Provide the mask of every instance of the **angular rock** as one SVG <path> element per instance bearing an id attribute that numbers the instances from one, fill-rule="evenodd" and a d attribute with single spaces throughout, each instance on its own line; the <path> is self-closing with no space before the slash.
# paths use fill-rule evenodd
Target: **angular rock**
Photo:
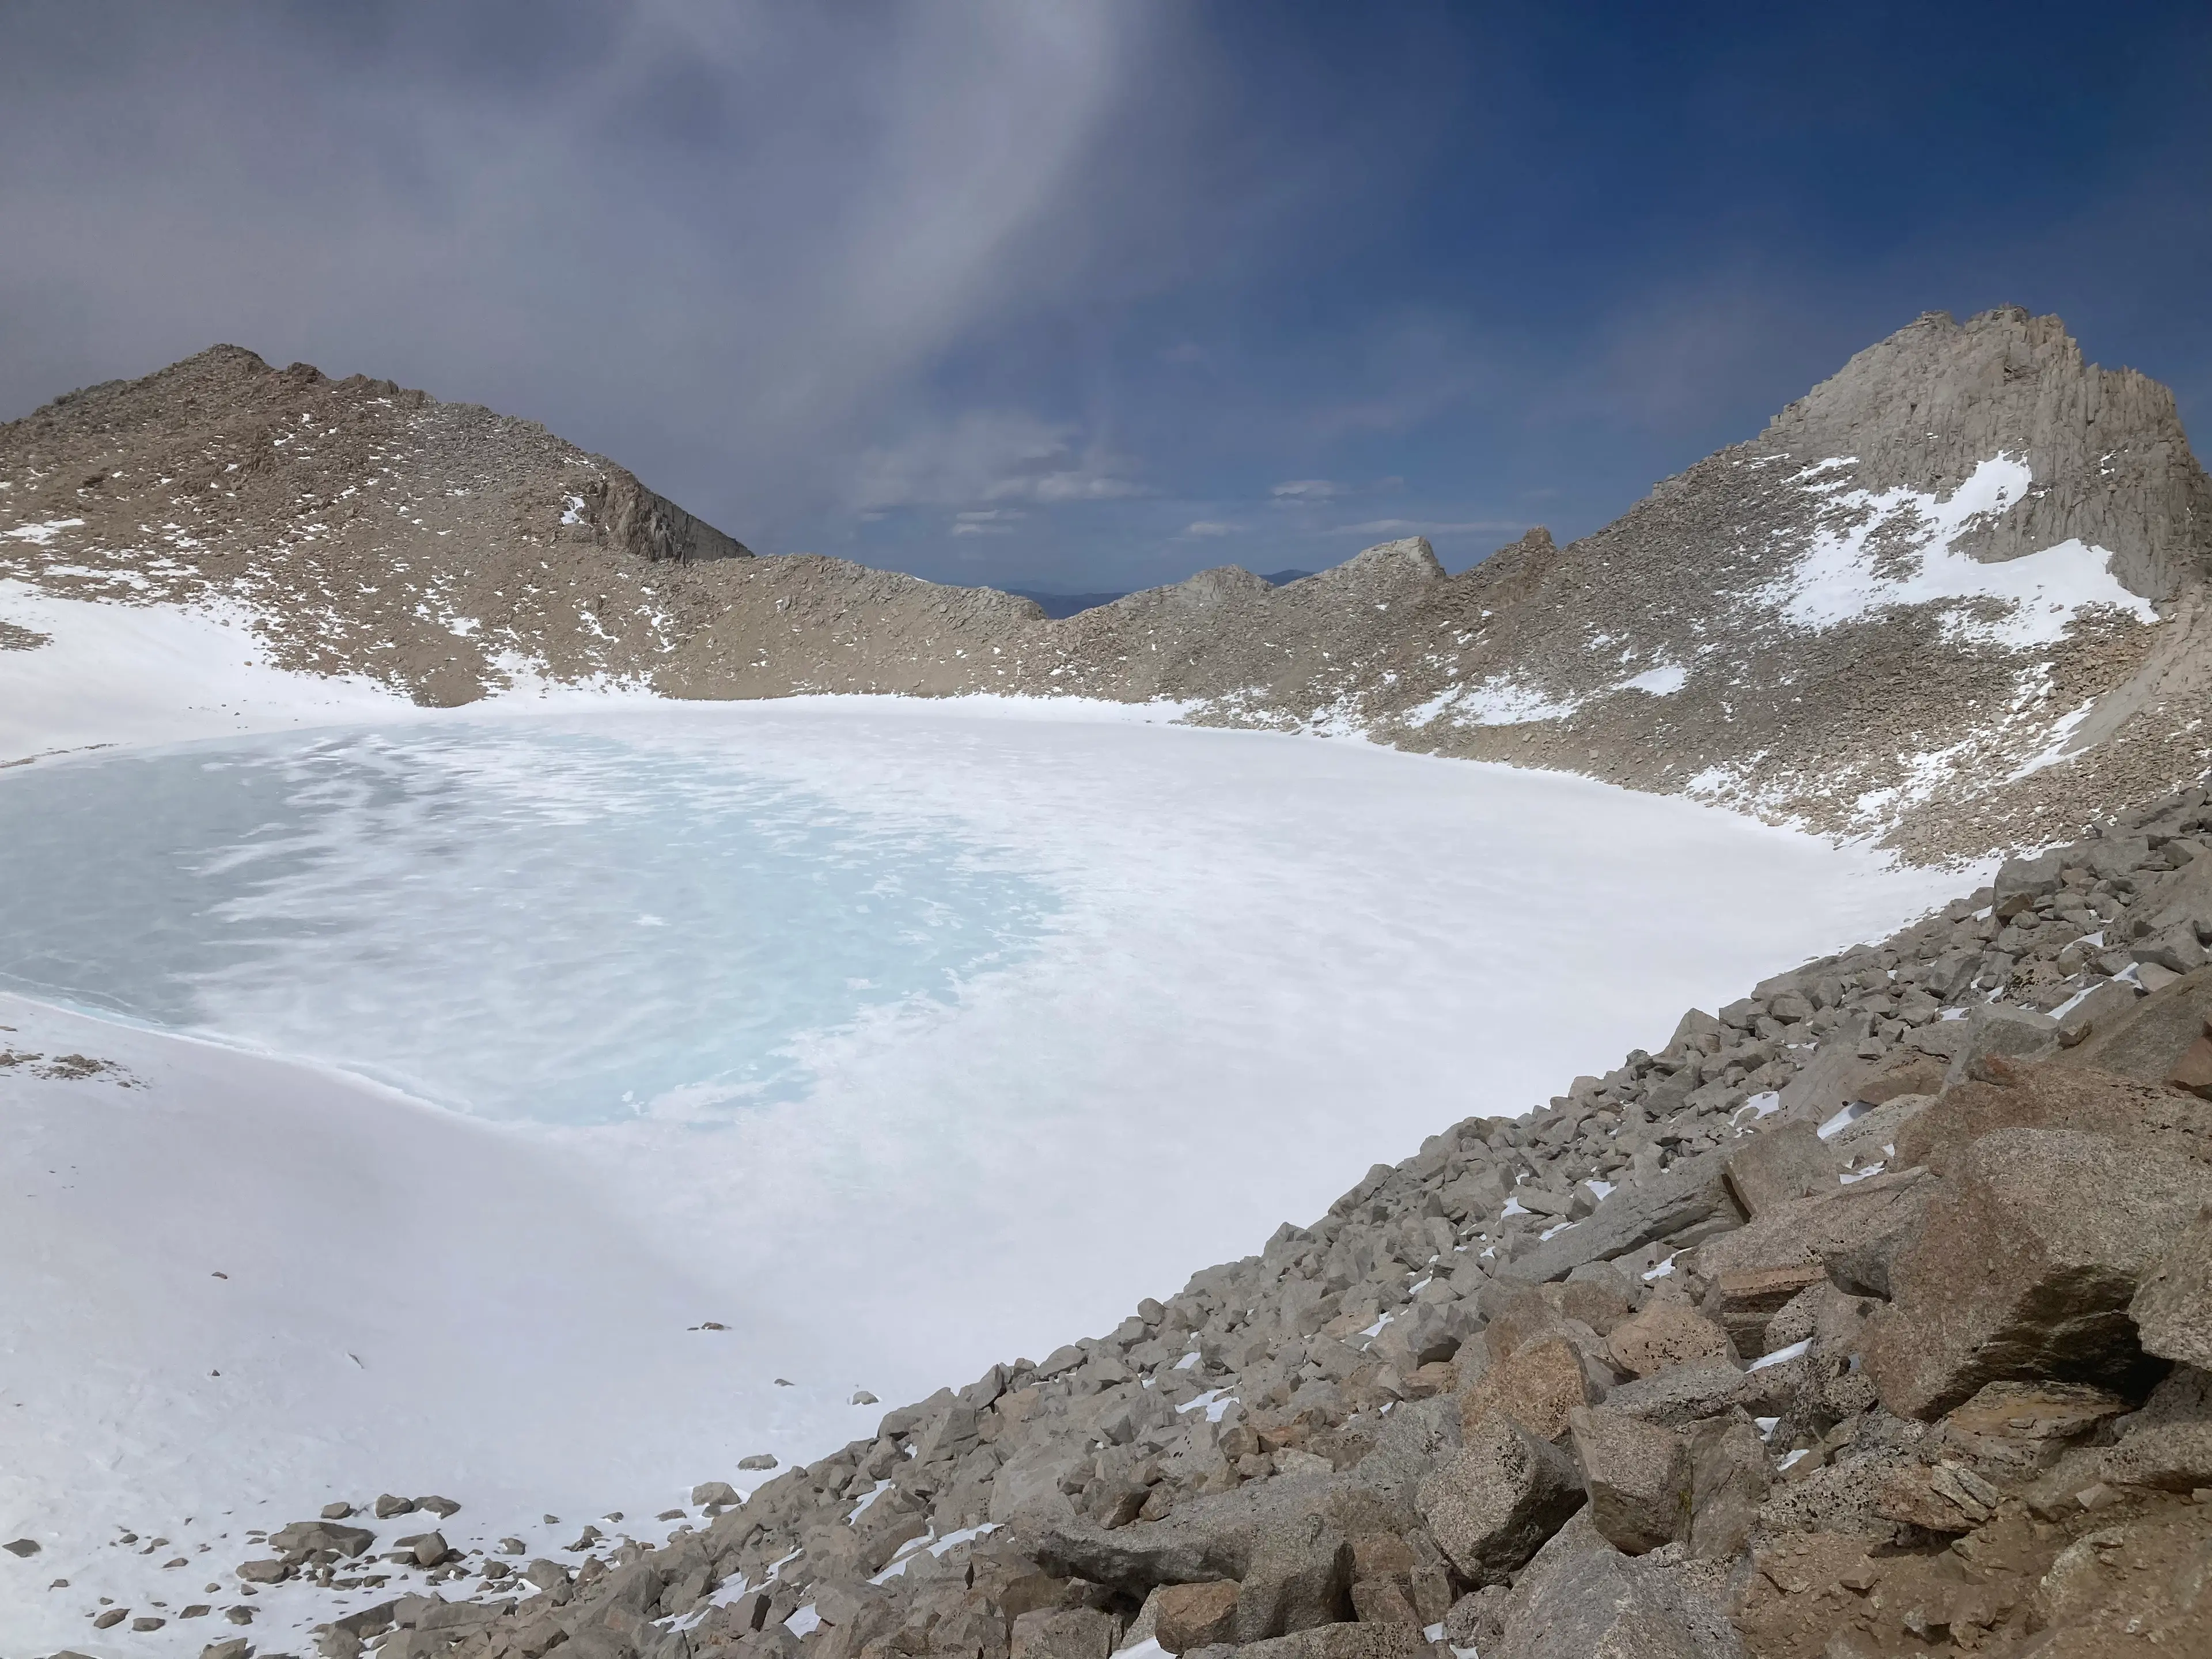
<path id="1" fill-rule="evenodd" d="M 1963 1402 L 1990 1381 L 2045 1378 L 2094 1382 L 2124 1380 L 2142 1369 L 2142 1353 L 2127 1308 L 2142 1279 L 2212 1192 L 2212 1168 L 2073 1130 L 2001 1129 L 1970 1145 L 1929 1208 L 1921 1236 L 1893 1267 L 1893 1304 L 1873 1320 L 1864 1355 L 1865 1368 L 1886 1408 L 1900 1417 L 1930 1418 Z"/>
<path id="2" fill-rule="evenodd" d="M 1589 1521 L 1600 1535 L 1626 1555 L 1641 1555 L 1688 1534 L 1692 1516 L 1692 1480 L 1689 1449 L 1681 1437 L 1672 1431 L 1601 1407 L 1579 1407 L 1571 1414 L 1571 1446 L 1583 1470 Z"/>
<path id="3" fill-rule="evenodd" d="M 1996 1488 L 1962 1464 L 1947 1461 L 1931 1466 L 1905 1464 L 1891 1470 L 1880 1489 L 1875 1511 L 1886 1519 L 1933 1533 L 1954 1535 L 1974 1530 L 1994 1517 L 2000 1496 Z"/>
<path id="4" fill-rule="evenodd" d="M 1921 1170 L 1902 1169 L 1864 1179 L 1827 1195 L 1780 1206 L 1747 1227 L 1708 1241 L 1698 1249 L 1698 1270 L 1711 1282 L 1730 1274 L 1816 1265 L 1844 1288 L 1887 1297 L 1891 1261 L 1916 1231 L 1934 1186 Z"/>
<path id="5" fill-rule="evenodd" d="M 1354 1555 L 1347 1538 L 1324 1516 L 1314 1513 L 1262 1529 L 1249 1553 L 1238 1583 L 1232 1620 L 1233 1639 L 1241 1646 L 1349 1618 Z"/>
<path id="6" fill-rule="evenodd" d="M 1723 1609 L 1692 1589 L 1676 1570 L 1653 1561 L 1632 1559 L 1605 1542 L 1584 1516 L 1577 1516 L 1548 1543 L 1518 1578 L 1504 1609 L 1504 1630 L 1498 1642 L 1482 1651 L 1482 1659 L 1741 1659 L 1745 1650 Z"/>
<path id="7" fill-rule="evenodd" d="M 1431 1659 L 1431 1650 L 1417 1628 L 1393 1624 L 1345 1623 L 1322 1626 L 1235 1650 L 1236 1659 Z M 1224 1648 L 1216 1650 L 1225 1656 L 1232 1650 Z"/>
<path id="8" fill-rule="evenodd" d="M 1010 1659 L 1108 1659 L 1112 1650 L 1115 1622 L 1109 1614 L 1087 1607 L 1062 1609 L 1041 1609 L 1024 1613 L 1012 1621 L 1010 1636 Z"/>
<path id="9" fill-rule="evenodd" d="M 374 1534 L 365 1528 L 346 1526 L 331 1520 L 293 1522 L 269 1535 L 268 1547 L 283 1553 L 329 1550 L 348 1558 L 358 1557 L 374 1543 Z"/>
<path id="10" fill-rule="evenodd" d="M 380 1520 L 391 1518 L 414 1511 L 417 1506 L 416 1499 L 384 1492 L 375 1499 L 373 1505 L 373 1514 Z"/>
<path id="11" fill-rule="evenodd" d="M 1723 1165 L 1729 1187 L 1739 1207 L 1753 1220 L 1780 1204 L 1833 1190 L 1842 1164 L 1808 1121 L 1778 1123 L 1753 1136 L 1748 1143 L 1730 1153 Z"/>
<path id="12" fill-rule="evenodd" d="M 2212 1487 L 2212 1421 L 2166 1422 L 2136 1429 L 2104 1454 L 2100 1463 L 2104 1479 L 2111 1484 L 2185 1492 Z"/>
<path id="13" fill-rule="evenodd" d="M 1603 1398 L 1603 1382 L 1592 1377 L 1579 1350 L 1562 1337 L 1543 1337 L 1524 1344 L 1508 1358 L 1492 1365 L 1458 1397 L 1463 1431 L 1492 1413 L 1507 1416 L 1543 1440 L 1556 1441 L 1565 1432 L 1571 1410 Z"/>
<path id="14" fill-rule="evenodd" d="M 1983 1135 L 2003 1128 L 2069 1129 L 2148 1144 L 2212 1164 L 2212 1104 L 2160 1086 L 2069 1063 L 2009 1066 L 2000 1061 L 1985 1066 L 1986 1076 L 1948 1090 L 1938 1103 L 1901 1130 L 1896 1143 L 1899 1166 L 1918 1165 L 1945 1175 L 1962 1150 Z"/>
<path id="15" fill-rule="evenodd" d="M 1615 1364 L 1635 1377 L 1645 1377 L 1682 1365 L 1738 1364 L 1738 1352 L 1726 1331 L 1678 1297 L 1654 1296 L 1638 1314 L 1617 1326 L 1607 1339 L 1607 1352 Z"/>
<path id="16" fill-rule="evenodd" d="M 693 1505 L 720 1504 L 734 1504 L 740 1501 L 739 1494 L 726 1482 L 716 1480 L 700 1483 L 691 1489 L 690 1501 Z"/>
<path id="17" fill-rule="evenodd" d="M 1611 1409 L 1644 1421 L 1672 1428 L 1684 1428 L 1698 1421 L 1736 1409 L 1764 1411 L 1772 1371 L 1747 1373 L 1731 1364 L 1682 1364 L 1617 1387 L 1609 1392 L 1605 1404 Z"/>
<path id="18" fill-rule="evenodd" d="M 1589 1218 L 1542 1243 L 1504 1267 L 1504 1275 L 1539 1283 L 1563 1279 L 1577 1267 L 1613 1258 L 1650 1243 L 1682 1235 L 1705 1225 L 1723 1228 L 1740 1224 L 1743 1218 L 1727 1188 L 1725 1159 L 1717 1152 L 1683 1160 L 1640 1185 L 1621 1186 L 1607 1195 Z"/>
<path id="19" fill-rule="evenodd" d="M 2149 1267 L 2130 1304 L 2130 1310 L 2146 1352 L 2212 1370 L 2212 1206 L 2201 1211 Z"/>
<path id="20" fill-rule="evenodd" d="M 1726 1560 L 1738 1554 L 1749 1539 L 1771 1482 L 1770 1461 L 1755 1426 L 1741 1410 L 1694 1422 L 1686 1432 L 1692 1470 L 1692 1517 L 1688 1537 L 1692 1553 L 1700 1559 Z"/>
<path id="21" fill-rule="evenodd" d="M 2058 1043 L 2057 1022 L 2048 1016 L 2002 1004 L 1974 1004 L 1963 1021 L 1951 1022 L 1960 1028 L 1960 1034 L 1944 1074 L 1947 1085 L 1954 1085 L 1968 1078 L 1991 1058 L 2021 1061 L 2056 1052 Z"/>
<path id="22" fill-rule="evenodd" d="M 1161 1586 L 1152 1593 L 1147 1605 L 1157 1605 L 1153 1636 L 1166 1651 L 1180 1655 L 1194 1648 L 1232 1640 L 1239 1587 L 1232 1581 Z"/>
<path id="23" fill-rule="evenodd" d="M 1181 1500 L 1163 1521 L 1139 1521 L 1111 1531 L 1081 1519 L 1031 1516 L 1036 1557 L 1051 1572 L 1072 1575 L 1140 1596 L 1155 1585 L 1249 1579 L 1254 1562 L 1293 1546 L 1317 1517 L 1344 1529 L 1399 1523 L 1411 1516 L 1411 1501 L 1365 1474 L 1372 1457 L 1349 1473 L 1323 1476 L 1282 1476 L 1248 1483 L 1237 1489 Z"/>
<path id="24" fill-rule="evenodd" d="M 1800 1264 L 1723 1273 L 1714 1277 L 1701 1308 L 1726 1333 L 1738 1354 L 1762 1355 L 1765 1351 L 1765 1331 L 1781 1310 L 1811 1287 L 1828 1283 L 1826 1267 L 1818 1260 Z"/>
<path id="25" fill-rule="evenodd" d="M 1463 1577 L 1478 1583 L 1494 1582 L 1522 1565 L 1585 1500 L 1574 1463 L 1559 1449 L 1508 1418 L 1493 1415 L 1472 1426 L 1461 1449 L 1440 1465 L 1418 1489 L 1417 1506 L 1426 1529 Z"/>
<path id="26" fill-rule="evenodd" d="M 1933 1105 L 1937 1096 L 1932 1093 L 1900 1093 L 1870 1109 L 1832 1135 L 1826 1144 L 1841 1164 L 1856 1164 L 1863 1168 L 1890 1160 L 1898 1134 L 1906 1124 Z"/>
<path id="27" fill-rule="evenodd" d="M 1422 1629 L 1425 1623 L 1417 1612 L 1407 1588 L 1395 1578 L 1362 1578 L 1354 1579 L 1351 1593 L 1356 1620 L 1365 1624 L 1399 1624 Z"/>

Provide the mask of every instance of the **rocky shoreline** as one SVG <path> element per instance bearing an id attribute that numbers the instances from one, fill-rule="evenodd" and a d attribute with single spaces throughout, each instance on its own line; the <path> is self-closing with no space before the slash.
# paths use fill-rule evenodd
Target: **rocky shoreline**
<path id="1" fill-rule="evenodd" d="M 1103 1659 L 1120 1650 L 1273 1659 L 1732 1656 L 2200 1652 L 2212 1643 L 2212 794 L 2196 786 L 2106 825 L 2098 836 L 2004 866 L 1989 887 L 1893 938 L 1785 972 L 1523 1118 L 1468 1119 L 1365 1176 L 1310 1226 L 1283 1225 L 1258 1255 L 1206 1269 L 1105 1334 L 887 1413 L 875 1435 L 741 1494 L 726 1478 L 703 1480 L 664 1545 L 586 1526 L 556 1559 L 451 1549 L 435 1528 L 359 1525 L 340 1511 L 268 1534 L 230 1614 L 250 1623 L 252 1583 L 308 1580 L 334 1595 L 319 1653 L 391 1658 L 750 1659 Z M 385 1498 L 367 1522 L 446 1503 Z M 251 1650 L 251 1630 L 209 1648 L 222 1659 Z"/>

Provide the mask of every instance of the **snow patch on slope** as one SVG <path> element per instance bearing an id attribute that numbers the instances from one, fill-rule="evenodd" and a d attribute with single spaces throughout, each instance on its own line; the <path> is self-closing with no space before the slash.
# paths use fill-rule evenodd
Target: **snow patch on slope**
<path id="1" fill-rule="evenodd" d="M 1950 626 L 1973 637 L 2018 649 L 2057 644 L 2084 610 L 2107 605 L 2145 624 L 2158 620 L 2148 601 L 2127 589 L 2111 572 L 2112 552 L 2071 539 L 2027 556 L 1984 563 L 1954 547 L 1978 520 L 2002 514 L 2024 498 L 2034 483 L 2027 462 L 2014 454 L 1986 459 L 1948 499 L 1903 487 L 1876 492 L 1814 483 L 1808 488 L 1834 494 L 1826 521 L 1791 575 L 1761 590 L 1759 596 L 1796 625 L 1822 632 L 1893 607 L 1938 603 L 1995 602 L 2004 609 L 1997 619 L 1954 613 Z M 1841 465 L 1832 460 L 1808 473 Z"/>
<path id="2" fill-rule="evenodd" d="M 1581 707 L 1581 699 L 1562 699 L 1546 693 L 1515 675 L 1498 675 L 1475 684 L 1451 688 L 1413 708 L 1407 716 L 1407 724 L 1423 727 L 1441 718 L 1455 726 L 1503 726 L 1570 718 Z"/>

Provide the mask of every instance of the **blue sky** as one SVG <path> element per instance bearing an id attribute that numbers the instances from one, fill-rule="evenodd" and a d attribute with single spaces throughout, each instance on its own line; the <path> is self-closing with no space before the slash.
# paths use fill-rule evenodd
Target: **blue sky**
<path id="1" fill-rule="evenodd" d="M 2090 356 L 2170 382 L 2200 428 L 2212 379 L 2212 11 L 2197 5 L 1340 5 L 1026 0 L 998 4 L 119 6 L 76 0 L 0 10 L 0 415 L 95 380 L 141 374 L 222 339 L 542 420 L 765 550 L 828 552 L 953 580 L 1081 591 L 1170 581 L 1211 564 L 1318 568 L 1391 534 L 1425 533 L 1457 568 L 1540 521 L 1564 538 L 1590 531 L 1922 311 L 2017 303 L 2063 314 Z"/>

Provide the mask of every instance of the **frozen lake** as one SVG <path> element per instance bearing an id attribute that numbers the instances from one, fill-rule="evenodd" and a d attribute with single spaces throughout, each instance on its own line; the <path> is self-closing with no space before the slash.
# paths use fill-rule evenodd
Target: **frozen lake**
<path id="1" fill-rule="evenodd" d="M 561 714 L 398 714 L 375 726 L 101 753 L 0 770 L 0 974 L 33 1001 L 0 1000 L 11 1044 L 117 1059 L 145 1086 L 15 1079 L 0 1166 L 27 1199 L 0 1214 L 0 1319 L 16 1381 L 0 1414 L 0 1529 L 47 1537 L 57 1573 L 106 1574 L 101 1528 L 385 1490 L 453 1491 L 488 1535 L 612 1506 L 651 1514 L 754 1450 L 806 1458 L 874 1427 L 856 1386 L 896 1403 L 1104 1328 L 1203 1266 L 1255 1251 L 1279 1220 L 1310 1221 L 1365 1170 L 1469 1114 L 1520 1111 L 1805 956 L 1887 932 L 1973 878 L 1886 869 L 1866 854 L 1576 778 L 1407 757 L 1358 743 L 1180 728 L 1082 707 L 823 701 Z"/>
<path id="2" fill-rule="evenodd" d="M 0 986 L 268 1051 L 318 1058 L 456 1109 L 505 1120 L 590 1124 L 651 1114 L 705 1117 L 801 1096 L 812 1081 L 788 1048 L 801 1035 L 848 1028 L 871 1010 L 951 1005 L 963 981 L 1032 951 L 1057 896 L 955 822 L 854 811 L 748 768 L 741 747 L 640 743 L 605 732 L 514 723 L 258 738 L 23 769 L 0 786 Z"/>

